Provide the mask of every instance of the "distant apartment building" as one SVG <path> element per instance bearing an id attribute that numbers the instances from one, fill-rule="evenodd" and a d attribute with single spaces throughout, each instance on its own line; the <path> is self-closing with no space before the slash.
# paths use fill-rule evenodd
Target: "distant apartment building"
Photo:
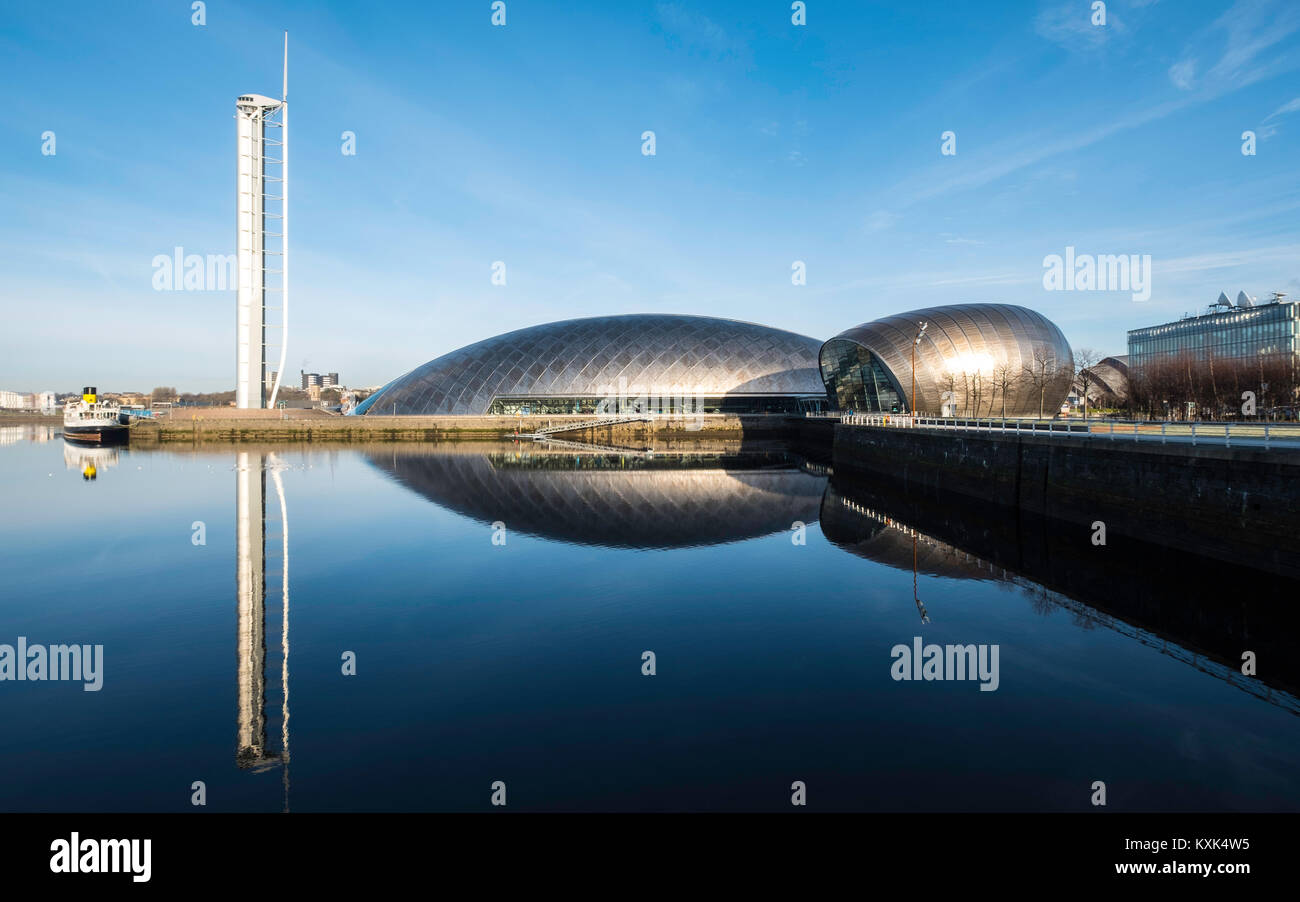
<path id="1" fill-rule="evenodd" d="M 57 411 L 57 403 L 55 393 L 49 391 L 33 393 L 28 393 L 0 390 L 0 409 L 9 410 L 53 413 Z"/>
<path id="2" fill-rule="evenodd" d="M 327 388 L 340 385 L 339 376 L 337 372 L 328 373 L 323 375 L 318 373 L 308 373 L 300 370 L 301 378 L 301 386 L 302 390 L 307 390 L 313 388 Z"/>
<path id="3" fill-rule="evenodd" d="M 53 399 L 53 393 L 48 392 L 36 393 L 27 393 L 4 390 L 0 390 L 0 409 L 27 411 L 38 411 L 42 409 L 42 400 L 46 395 Z"/>
<path id="4" fill-rule="evenodd" d="M 1262 304 L 1240 291 L 1235 304 L 1224 294 L 1204 313 L 1187 315 L 1175 321 L 1128 331 L 1128 366 L 1135 371 L 1157 361 L 1189 357 L 1202 361 L 1255 362 L 1264 359 L 1294 358 L 1300 348 L 1300 303 L 1282 299 L 1286 296 L 1275 292 L 1273 298 Z"/>

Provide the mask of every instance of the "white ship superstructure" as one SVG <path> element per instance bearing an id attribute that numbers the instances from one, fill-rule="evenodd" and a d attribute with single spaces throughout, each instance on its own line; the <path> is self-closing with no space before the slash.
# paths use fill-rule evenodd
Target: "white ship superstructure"
<path id="1" fill-rule="evenodd" d="M 121 409 L 116 401 L 99 399 L 96 387 L 84 387 L 80 398 L 68 401 L 64 409 L 64 435 L 66 439 L 85 442 L 105 443 L 126 438 L 128 433 L 127 426 L 121 422 Z"/>

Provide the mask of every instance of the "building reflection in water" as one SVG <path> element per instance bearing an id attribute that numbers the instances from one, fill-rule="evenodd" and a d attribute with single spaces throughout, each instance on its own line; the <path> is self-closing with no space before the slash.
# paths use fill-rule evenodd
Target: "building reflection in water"
<path id="1" fill-rule="evenodd" d="M 52 425 L 27 423 L 15 425 L 0 426 L 0 446 L 29 442 L 40 443 L 51 441 L 60 436 L 62 431 Z"/>
<path id="2" fill-rule="evenodd" d="M 1278 706 L 1300 715 L 1300 657 L 1294 654 L 1294 637 L 1300 630 L 1300 613 L 1287 603 L 1300 585 L 1247 567 L 1235 568 L 1132 541 L 1112 542 L 1100 567 L 1094 545 L 1069 525 L 934 492 L 915 494 L 904 485 L 847 479 L 790 451 L 649 452 L 593 447 L 581 449 L 527 445 L 503 449 L 451 445 L 434 450 L 395 447 L 368 455 L 370 462 L 392 478 L 440 506 L 485 523 L 504 521 L 515 531 L 573 544 L 654 549 L 720 544 L 788 531 L 793 522 L 818 523 L 830 543 L 852 554 L 913 574 L 912 602 L 923 625 L 943 611 L 921 601 L 921 578 L 992 581 L 1014 585 L 1037 611 L 1066 610 L 1084 628 L 1105 627 Z M 1250 649 L 1271 663 L 1268 673 L 1250 677 L 1240 672 L 1242 649 Z M 1256 587 L 1249 598 L 1242 598 L 1241 585 Z"/>
<path id="3" fill-rule="evenodd" d="M 281 767 L 285 812 L 289 806 L 289 539 L 286 502 L 281 475 L 282 466 L 274 453 L 238 452 L 236 463 L 236 544 L 238 721 L 236 763 L 241 769 L 259 772 Z M 278 751 L 269 747 L 267 659 L 266 632 L 268 583 L 274 595 L 278 576 L 281 643 L 279 666 L 280 738 Z M 267 503 L 267 480 L 269 476 L 275 495 L 269 527 L 278 527 L 278 534 L 268 530 Z"/>
<path id="4" fill-rule="evenodd" d="M 1037 611 L 1065 610 L 1083 627 L 1103 626 L 1295 714 L 1300 714 L 1300 673 L 1293 647 L 1298 617 L 1287 601 L 1296 594 L 1296 583 L 1259 571 L 1235 570 L 1154 547 L 1109 547 L 1105 567 L 1098 566 L 1093 544 L 1073 527 L 996 510 L 951 496 L 910 496 L 896 487 L 837 478 L 828 483 L 820 512 L 821 530 L 828 540 L 847 552 L 899 570 L 912 569 L 914 599 L 924 623 L 930 620 L 917 592 L 918 576 L 1002 582 L 1015 585 Z M 1253 649 L 1272 663 L 1267 675 L 1247 676 L 1240 671 L 1242 649 Z M 1252 598 L 1243 599 L 1239 588 L 1248 583 L 1258 587 Z M 1151 574 L 1158 562 L 1160 575 Z"/>
<path id="5" fill-rule="evenodd" d="M 794 521 L 815 524 L 827 476 L 801 466 L 802 458 L 786 452 L 690 451 L 632 452 L 605 448 L 581 453 L 538 444 L 511 451 L 452 447 L 434 452 L 404 453 L 396 449 L 369 455 L 370 462 L 402 484 L 440 506 L 477 520 L 506 523 L 512 531 L 575 544 L 621 548 L 658 549 L 714 545 L 790 531 Z"/>

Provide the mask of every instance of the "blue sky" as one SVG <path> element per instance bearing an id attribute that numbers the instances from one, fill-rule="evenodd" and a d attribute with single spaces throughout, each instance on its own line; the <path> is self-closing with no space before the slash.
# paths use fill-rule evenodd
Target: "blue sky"
<path id="1" fill-rule="evenodd" d="M 925 305 L 982 300 L 1026 304 L 1055 320 L 1075 346 L 1124 353 L 1126 330 L 1190 312 L 1225 292 L 1300 294 L 1300 10 L 1295 0 L 1111 0 L 1105 26 L 1091 25 L 1091 0 L 992 3 L 807 1 L 807 26 L 791 25 L 790 2 L 507 2 L 507 25 L 492 27 L 490 1 L 375 4 L 209 0 L 205 27 L 192 26 L 189 1 L 53 3 L 5 0 L 0 5 L 0 303 L 0 388 L 68 391 L 90 381 L 109 389 L 230 390 L 234 381 L 234 292 L 155 292 L 152 259 L 169 253 L 230 254 L 234 246 L 234 98 L 245 91 L 278 95 L 282 30 L 290 31 L 292 303 L 288 370 L 338 371 L 349 385 L 376 385 L 458 346 L 510 329 L 568 317 L 631 312 L 699 313 L 755 321 L 823 338 L 864 320 Z M 1091 254 L 1151 254 L 1152 298 L 1139 304 L 1126 292 L 1046 292 L 1042 259 L 1070 247 Z M 506 262 L 507 285 L 490 284 L 492 262 Z M 656 156 L 642 156 L 641 133 L 656 131 Z M 1242 131 L 1257 132 L 1257 154 L 1242 155 Z M 807 285 L 790 284 L 794 260 L 807 264 Z M 941 155 L 942 132 L 956 132 L 956 155 Z M 56 155 L 41 155 L 44 131 L 56 132 Z M 341 153 L 343 131 L 356 133 L 356 156 Z"/>

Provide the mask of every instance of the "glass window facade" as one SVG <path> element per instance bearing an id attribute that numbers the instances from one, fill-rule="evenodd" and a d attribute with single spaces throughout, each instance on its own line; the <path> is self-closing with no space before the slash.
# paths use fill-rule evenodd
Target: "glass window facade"
<path id="1" fill-rule="evenodd" d="M 905 408 L 902 392 L 895 385 L 891 374 L 871 351 L 853 341 L 831 339 L 821 352 L 822 376 L 830 402 L 836 409 L 866 412 L 903 412 Z"/>
<path id="2" fill-rule="evenodd" d="M 1160 358 L 1190 355 L 1199 359 L 1253 361 L 1262 357 L 1276 357 L 1297 354 L 1297 338 L 1300 332 L 1300 305 L 1295 302 L 1281 302 L 1246 308 L 1236 307 L 1128 332 L 1129 366 L 1135 369 Z"/>
<path id="3" fill-rule="evenodd" d="M 751 414 L 765 413 L 794 414 L 823 411 L 827 406 L 825 397 L 774 396 L 739 396 L 705 397 L 684 396 L 666 397 L 554 398 L 495 398 L 488 409 L 488 415 L 581 415 L 608 416 L 627 413 L 690 414 L 700 413 Z"/>

